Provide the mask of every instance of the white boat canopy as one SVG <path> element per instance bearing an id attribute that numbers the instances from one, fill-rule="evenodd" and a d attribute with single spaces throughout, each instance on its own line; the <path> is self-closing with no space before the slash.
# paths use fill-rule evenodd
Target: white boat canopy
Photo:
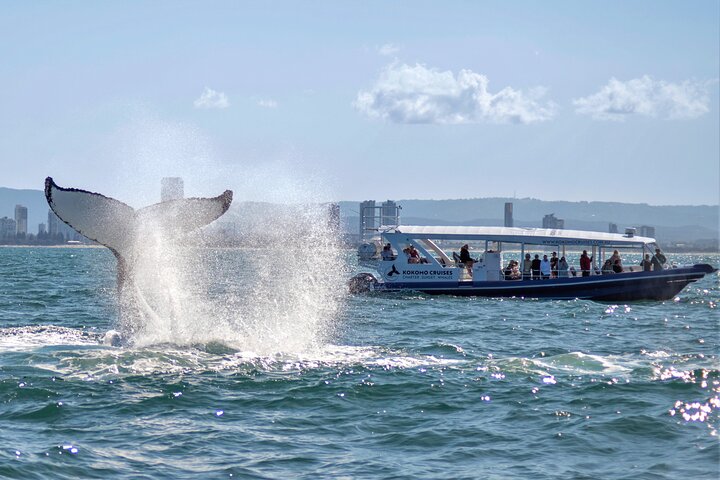
<path id="1" fill-rule="evenodd" d="M 402 225 L 385 232 L 384 235 L 403 235 L 417 239 L 448 240 L 463 240 L 467 241 L 478 240 L 523 244 L 556 246 L 560 245 L 638 248 L 655 243 L 655 239 L 650 237 L 631 236 L 615 233 L 611 233 L 558 229 L 509 227 L 465 226 L 408 226 Z"/>

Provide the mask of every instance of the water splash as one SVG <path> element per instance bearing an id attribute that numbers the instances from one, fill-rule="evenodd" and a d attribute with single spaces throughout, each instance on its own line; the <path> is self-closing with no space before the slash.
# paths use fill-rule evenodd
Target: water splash
<path id="1" fill-rule="evenodd" d="M 177 241 L 169 241 L 151 224 L 145 225 L 138 239 L 137 255 L 133 260 L 133 279 L 120 295 L 121 315 L 119 321 L 121 330 L 129 333 L 131 343 L 139 347 L 157 344 L 193 345 L 219 342 L 238 350 L 269 354 L 280 352 L 302 352 L 318 348 L 333 337 L 334 324 L 342 307 L 346 274 L 338 233 L 330 222 L 330 212 L 325 203 L 332 197 L 330 182 L 312 168 L 298 151 L 285 152 L 275 158 L 257 158 L 253 152 L 233 152 L 242 161 L 222 159 L 214 149 L 210 137 L 195 126 L 165 120 L 145 109 L 135 110 L 116 137 L 121 175 L 116 175 L 119 185 L 112 186 L 118 198 L 134 200 L 141 206 L 156 202 L 161 178 L 165 176 L 184 177 L 187 196 L 211 196 L 230 188 L 235 192 L 234 204 L 226 214 L 207 228 Z M 213 238 L 231 239 L 232 248 L 219 248 Z"/>
<path id="2" fill-rule="evenodd" d="M 276 352 L 298 352 L 320 347 L 329 338 L 343 298 L 345 267 L 337 240 L 338 233 L 331 225 L 328 206 L 319 204 L 284 206 L 268 204 L 248 211 L 236 211 L 230 220 L 262 227 L 242 230 L 242 242 L 261 243 L 263 248 L 206 248 L 202 234 L 174 241 L 162 237 L 162 231 L 151 224 L 143 225 L 131 270 L 132 276 L 121 293 L 121 328 L 136 346 L 164 343 L 187 345 L 221 342 L 232 347 L 264 354 Z"/>

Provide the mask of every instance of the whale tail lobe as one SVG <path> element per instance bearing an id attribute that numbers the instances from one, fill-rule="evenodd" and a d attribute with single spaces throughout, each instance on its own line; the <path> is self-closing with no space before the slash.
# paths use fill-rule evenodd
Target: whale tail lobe
<path id="1" fill-rule="evenodd" d="M 115 255 L 122 266 L 133 254 L 138 239 L 145 229 L 152 229 L 160 232 L 164 239 L 173 239 L 209 224 L 225 213 L 231 204 L 233 193 L 229 190 L 214 198 L 188 198 L 159 203 L 137 210 L 119 201 L 100 194 L 79 189 L 59 187 L 50 176 L 45 179 L 45 196 L 52 211 L 64 222 L 86 237 L 108 247 Z"/>

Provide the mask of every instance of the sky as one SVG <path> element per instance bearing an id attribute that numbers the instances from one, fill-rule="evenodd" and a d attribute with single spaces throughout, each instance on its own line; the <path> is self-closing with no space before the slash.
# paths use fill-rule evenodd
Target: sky
<path id="1" fill-rule="evenodd" d="M 208 196 L 233 188 L 237 200 L 279 201 L 507 197 L 578 201 L 611 201 L 668 205 L 718 204 L 720 195 L 720 1 L 451 1 L 409 1 L 261 1 L 105 1 L 3 2 L 0 8 L 0 187 L 41 189 L 45 176 L 52 175 L 59 185 L 101 192 L 138 207 L 159 201 L 160 177 L 183 176 L 187 196 Z"/>

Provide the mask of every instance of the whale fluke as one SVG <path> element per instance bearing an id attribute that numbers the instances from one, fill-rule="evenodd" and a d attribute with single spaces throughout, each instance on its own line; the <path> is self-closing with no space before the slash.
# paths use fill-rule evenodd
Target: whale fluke
<path id="1" fill-rule="evenodd" d="M 175 238 L 209 224 L 227 211 L 232 201 L 233 192 L 229 190 L 214 198 L 188 198 L 159 203 L 137 210 L 119 201 L 100 194 L 79 189 L 59 187 L 50 176 L 45 179 L 45 195 L 50 207 L 61 220 L 86 237 L 108 247 L 121 260 L 131 257 L 137 242 L 139 233 L 145 228 L 161 231 L 164 240 Z"/>
<path id="2" fill-rule="evenodd" d="M 131 276 L 137 252 L 143 237 L 150 232 L 159 232 L 164 240 L 170 240 L 209 224 L 225 213 L 231 204 L 233 193 L 229 189 L 217 197 L 180 199 L 156 204 L 137 210 L 115 199 L 96 193 L 74 188 L 64 188 L 57 185 L 50 176 L 45 179 L 45 196 L 52 211 L 64 222 L 86 237 L 107 247 L 112 251 L 118 262 L 117 274 L 118 282 L 118 290 L 122 290 L 125 283 Z"/>
<path id="3" fill-rule="evenodd" d="M 100 194 L 79 189 L 58 187 L 50 176 L 45 179 L 45 196 L 52 211 L 64 222 L 86 237 L 110 248 L 117 260 L 117 281 L 121 331 L 109 331 L 104 338 L 104 344 L 112 346 L 118 346 L 130 341 L 144 319 L 155 315 L 138 285 L 136 279 L 137 269 L 142 266 L 141 256 L 149 238 L 158 238 L 163 242 L 172 240 L 211 223 L 227 211 L 232 201 L 233 191 L 227 190 L 217 197 L 182 199 L 159 203 L 137 210 L 119 201 Z"/>

